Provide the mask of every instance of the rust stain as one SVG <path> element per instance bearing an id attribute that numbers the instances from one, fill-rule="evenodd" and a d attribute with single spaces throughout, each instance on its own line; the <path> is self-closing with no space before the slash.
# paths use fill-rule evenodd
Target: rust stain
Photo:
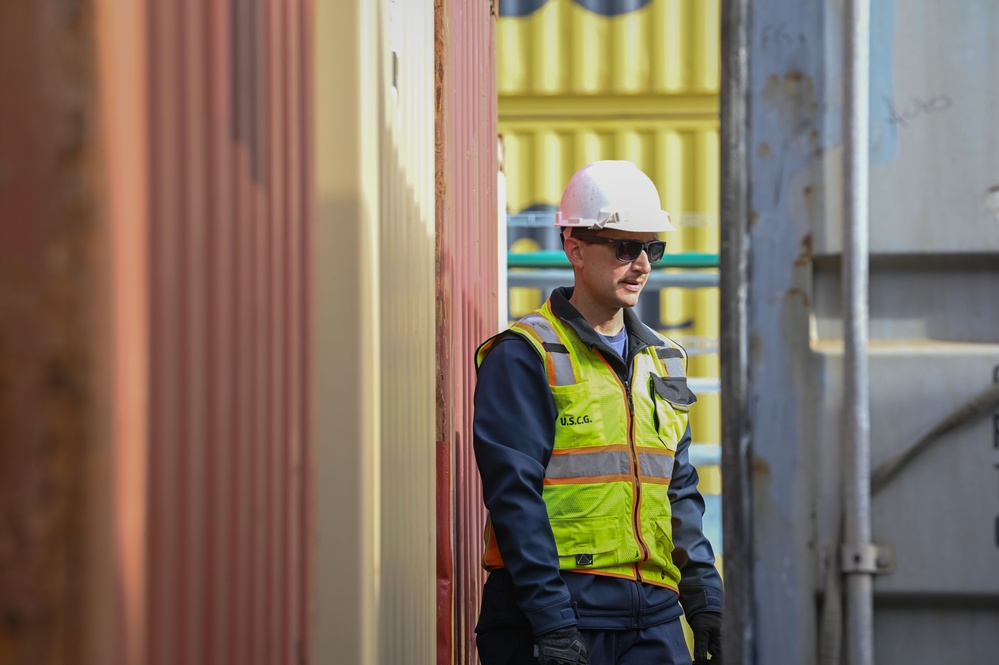
<path id="1" fill-rule="evenodd" d="M 796 298 L 800 298 L 802 307 L 807 308 L 809 305 L 809 298 L 807 293 L 801 289 L 796 287 L 788 290 L 785 294 L 785 299 L 790 300 Z"/>
<path id="2" fill-rule="evenodd" d="M 813 236 L 809 233 L 802 238 L 801 245 L 801 252 L 793 264 L 797 267 L 803 266 L 808 264 L 812 261 L 813 253 Z M 805 194 L 806 200 L 810 199 L 812 194 L 811 187 L 805 187 Z"/>
<path id="3" fill-rule="evenodd" d="M 765 481 L 769 481 L 771 474 L 771 468 L 767 461 L 760 457 L 754 456 L 752 460 L 752 469 L 754 478 Z"/>
<path id="4" fill-rule="evenodd" d="M 793 70 L 782 75 L 772 74 L 767 78 L 762 90 L 762 97 L 766 100 L 779 105 L 782 111 L 782 123 L 786 123 L 794 119 L 799 119 L 803 115 L 811 118 L 818 112 L 818 104 L 815 97 L 815 86 L 813 78 L 800 70 Z M 788 125 L 792 128 L 800 124 L 800 121 Z"/>
<path id="5" fill-rule="evenodd" d="M 803 196 L 807 213 L 810 218 L 814 218 L 817 211 L 818 202 L 818 198 L 815 191 L 811 185 L 803 187 Z M 803 245 L 807 240 L 809 255 L 811 255 L 811 246 L 812 240 L 810 235 L 803 241 Z"/>
<path id="6" fill-rule="evenodd" d="M 771 155 L 771 149 L 769 143 L 764 141 L 758 146 L 757 153 L 760 158 L 765 158 Z"/>

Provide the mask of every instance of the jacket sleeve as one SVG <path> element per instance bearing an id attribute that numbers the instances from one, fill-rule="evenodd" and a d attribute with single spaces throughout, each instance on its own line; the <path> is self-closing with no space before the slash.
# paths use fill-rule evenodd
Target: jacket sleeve
<path id="1" fill-rule="evenodd" d="M 713 550 L 703 531 L 704 500 L 697 488 L 699 478 L 695 467 L 690 463 L 689 450 L 691 443 L 690 425 L 678 445 L 669 495 L 672 508 L 672 526 L 674 545 L 673 558 L 681 573 L 680 590 L 680 599 L 686 615 L 690 617 L 702 611 L 721 612 L 723 599 L 722 582 L 714 563 Z"/>
<path id="2" fill-rule="evenodd" d="M 505 567 L 513 582 L 517 604 L 530 623 L 535 636 L 577 623 L 569 592 L 559 573 L 557 550 L 542 495 L 544 473 L 553 448 L 556 410 L 541 358 L 528 341 L 509 334 L 495 346 L 480 366 L 474 397 L 473 447 L 482 482 L 483 500 L 489 512 Z"/>

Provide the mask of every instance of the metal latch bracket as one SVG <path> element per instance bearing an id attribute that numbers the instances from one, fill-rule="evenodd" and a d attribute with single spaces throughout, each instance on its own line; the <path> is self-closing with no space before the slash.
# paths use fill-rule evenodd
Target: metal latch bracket
<path id="1" fill-rule="evenodd" d="M 867 545 L 842 545 L 840 550 L 841 572 L 846 573 L 859 573 L 875 575 L 891 574 L 895 567 L 894 553 L 891 547 L 887 545 L 865 544 Z"/>

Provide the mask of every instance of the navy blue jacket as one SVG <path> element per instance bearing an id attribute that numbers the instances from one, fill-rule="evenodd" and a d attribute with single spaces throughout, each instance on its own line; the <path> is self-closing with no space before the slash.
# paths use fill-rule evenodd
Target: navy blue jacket
<path id="1" fill-rule="evenodd" d="M 545 469 L 552 452 L 555 433 L 556 409 L 542 359 L 526 339 L 507 331 L 479 367 L 474 399 L 473 446 L 481 478 L 485 506 L 489 511 L 505 567 L 491 572 L 485 585 L 477 631 L 484 632 L 499 624 L 529 625 L 535 636 L 572 624 L 585 629 L 639 629 L 676 618 L 685 610 L 688 617 L 702 611 L 722 611 L 722 584 L 714 563 L 713 551 L 701 528 L 705 502 L 697 490 L 698 474 L 689 461 L 690 427 L 678 445 L 669 495 L 672 506 L 674 561 L 681 571 L 680 596 L 668 588 L 623 579 L 559 570 L 556 548 L 542 494 Z M 568 324 L 583 342 L 600 350 L 625 382 L 628 378 L 632 358 L 642 348 L 659 343 L 630 308 L 623 311 L 629 335 L 628 362 L 624 362 L 570 303 L 572 288 L 561 288 L 551 294 L 552 312 Z"/>

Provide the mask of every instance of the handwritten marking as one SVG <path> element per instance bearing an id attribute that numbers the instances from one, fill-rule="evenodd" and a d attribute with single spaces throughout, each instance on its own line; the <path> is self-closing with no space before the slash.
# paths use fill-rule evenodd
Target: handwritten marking
<path id="1" fill-rule="evenodd" d="M 900 109 L 896 106 L 894 100 L 890 98 L 884 99 L 889 115 L 888 120 L 889 124 L 904 128 L 908 127 L 910 122 L 922 116 L 946 112 L 952 108 L 953 104 L 952 98 L 944 93 L 926 99 L 919 97 L 913 97 L 911 103 L 904 106 Z"/>
<path id="2" fill-rule="evenodd" d="M 790 33 L 786 30 L 785 23 L 769 24 L 763 28 L 761 36 L 761 45 L 763 51 L 767 51 L 770 46 L 783 47 L 792 45 L 795 43 L 804 44 L 806 41 L 804 33 Z"/>

